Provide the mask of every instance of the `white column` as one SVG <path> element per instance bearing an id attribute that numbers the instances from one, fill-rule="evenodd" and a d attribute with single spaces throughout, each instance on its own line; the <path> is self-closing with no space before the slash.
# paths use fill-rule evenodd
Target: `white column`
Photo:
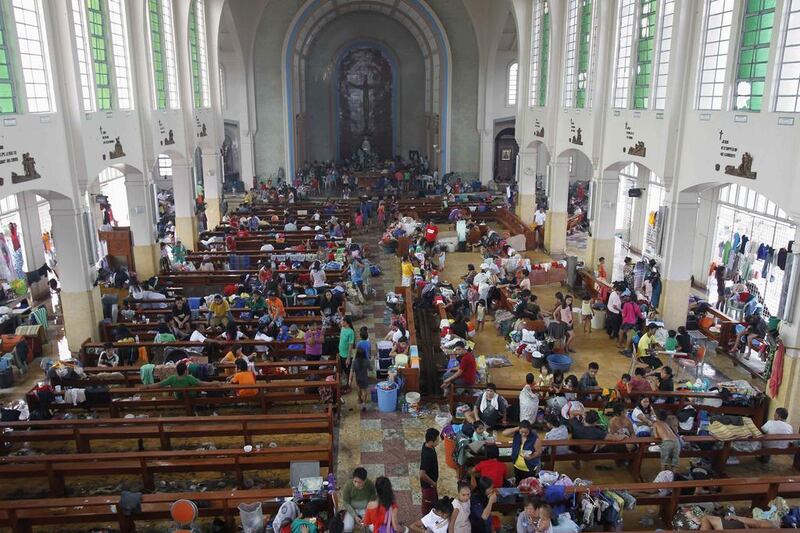
<path id="1" fill-rule="evenodd" d="M 173 161 L 173 189 L 175 204 L 175 218 L 176 238 L 180 238 L 186 247 L 192 249 L 196 248 L 197 235 L 196 220 L 194 211 L 195 201 L 193 194 L 191 166 L 184 162 L 177 162 Z"/>
<path id="2" fill-rule="evenodd" d="M 538 144 L 533 148 L 528 148 L 519 152 L 519 163 L 517 171 L 518 191 L 517 214 L 524 223 L 529 224 L 532 222 L 534 213 L 536 209 L 536 172 L 538 165 L 539 155 Z"/>
<path id="3" fill-rule="evenodd" d="M 569 159 L 566 155 L 558 158 L 552 163 L 550 192 L 548 202 L 547 220 L 545 226 L 545 241 L 547 250 L 551 256 L 564 256 L 566 252 L 567 211 L 569 184 Z"/>
<path id="4" fill-rule="evenodd" d="M 221 158 L 217 152 L 203 152 L 202 155 L 203 180 L 204 184 L 205 200 L 207 205 L 206 209 L 206 213 L 208 224 L 208 229 L 213 229 L 221 222 L 221 206 L 222 188 L 220 184 L 222 171 L 221 170 Z"/>
<path id="5" fill-rule="evenodd" d="M 240 178 L 243 182 L 246 190 L 252 187 L 253 177 L 256 175 L 254 159 L 254 133 L 250 132 L 246 132 L 241 136 L 240 147 L 240 166 L 241 164 Z"/>
<path id="6" fill-rule="evenodd" d="M 102 317 L 102 311 L 99 288 L 93 286 L 95 272 L 91 266 L 90 250 L 84 221 L 89 213 L 84 209 L 76 209 L 68 198 L 50 200 L 50 213 L 52 221 L 52 235 L 54 244 L 58 252 L 58 264 L 55 268 L 61 283 L 60 299 L 64 318 L 66 336 L 71 351 L 79 350 L 81 343 L 88 338 L 98 338 L 98 324 Z"/>
<path id="7" fill-rule="evenodd" d="M 494 143 L 493 130 L 484 129 L 480 131 L 481 142 L 480 147 L 480 180 L 482 184 L 488 184 L 494 177 Z"/>
<path id="8" fill-rule="evenodd" d="M 688 307 L 688 301 L 691 285 L 691 280 L 693 248 L 687 238 L 695 233 L 699 206 L 699 198 L 697 193 L 691 192 L 677 193 L 677 199 L 672 201 L 668 207 L 666 232 L 664 236 L 665 250 L 663 255 L 664 259 L 664 265 L 662 271 L 661 314 L 666 326 L 672 330 L 685 324 Z"/>
<path id="9" fill-rule="evenodd" d="M 133 253 L 136 271 L 140 279 L 146 279 L 158 273 L 158 265 L 159 249 L 155 241 L 153 215 L 149 208 L 148 196 L 150 192 L 143 175 L 138 173 L 130 174 L 125 175 L 125 182 L 131 230 L 133 242 Z"/>
<path id="10" fill-rule="evenodd" d="M 24 251 L 29 272 L 42 266 L 45 262 L 45 255 L 42 240 L 42 231 L 35 191 L 26 191 L 17 194 L 16 196 L 20 214 L 20 231 L 24 245 Z"/>
<path id="11" fill-rule="evenodd" d="M 619 186 L 618 171 L 607 170 L 602 173 L 600 179 L 594 182 L 592 193 L 594 197 L 589 199 L 594 207 L 591 221 L 592 235 L 589 239 L 587 250 L 587 260 L 593 268 L 600 257 L 604 257 L 609 265 L 614 265 L 615 229 Z"/>

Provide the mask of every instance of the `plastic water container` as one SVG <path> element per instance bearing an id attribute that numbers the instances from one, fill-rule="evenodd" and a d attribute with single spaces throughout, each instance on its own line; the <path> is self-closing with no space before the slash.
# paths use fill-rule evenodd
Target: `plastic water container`
<path id="1" fill-rule="evenodd" d="M 408 392 L 405 396 L 405 400 L 408 406 L 408 412 L 415 413 L 419 411 L 420 394 L 416 392 Z"/>
<path id="2" fill-rule="evenodd" d="M 393 347 L 393 343 L 390 341 L 379 341 L 377 344 L 378 358 L 390 358 L 390 353 Z"/>
<path id="3" fill-rule="evenodd" d="M 606 315 L 606 311 L 602 310 L 594 309 L 593 312 L 593 316 L 591 322 L 592 329 L 601 330 L 605 328 Z"/>
<path id="4" fill-rule="evenodd" d="M 565 373 L 569 371 L 572 363 L 572 360 L 570 356 L 566 354 L 552 354 L 547 357 L 548 366 L 551 371 L 559 370 Z"/>
<path id="5" fill-rule="evenodd" d="M 384 412 L 392 412 L 396 411 L 397 405 L 397 398 L 398 388 L 396 384 L 392 382 L 380 382 L 377 386 L 377 400 L 379 411 Z"/>

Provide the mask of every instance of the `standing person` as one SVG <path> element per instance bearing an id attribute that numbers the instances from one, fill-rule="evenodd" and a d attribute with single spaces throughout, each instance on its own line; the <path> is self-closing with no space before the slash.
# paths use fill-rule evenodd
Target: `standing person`
<path id="1" fill-rule="evenodd" d="M 471 497 L 470 506 L 470 521 L 472 533 L 492 533 L 492 509 L 497 499 L 497 492 L 490 478 L 484 477 L 478 477 L 475 490 Z"/>
<path id="2" fill-rule="evenodd" d="M 607 271 L 605 265 L 605 258 L 601 256 L 598 260 L 597 275 L 598 279 L 604 282 L 608 282 L 608 276 Z M 605 302 L 609 294 L 608 287 L 604 284 L 599 284 L 598 297 L 601 302 Z"/>
<path id="3" fill-rule="evenodd" d="M 456 222 L 455 226 L 457 235 L 458 249 L 459 252 L 466 252 L 466 248 L 468 235 L 467 221 L 460 217 Z"/>
<path id="4" fill-rule="evenodd" d="M 453 511 L 448 527 L 448 533 L 471 533 L 471 526 L 469 518 L 470 512 L 471 489 L 468 482 L 462 480 L 457 483 L 457 497 L 452 501 Z"/>
<path id="5" fill-rule="evenodd" d="M 366 509 L 363 521 L 363 526 L 367 527 L 372 525 L 372 531 L 378 532 L 382 526 L 389 526 L 396 532 L 404 530 L 399 520 L 398 512 L 398 508 L 390 480 L 387 477 L 381 476 L 375 479 L 376 500 L 369 502 Z"/>
<path id="6" fill-rule="evenodd" d="M 591 323 L 594 316 L 594 312 L 592 306 L 592 301 L 587 297 L 582 300 L 581 315 L 582 317 L 583 333 L 587 333 L 587 328 L 590 335 L 592 332 L 592 327 Z"/>
<path id="7" fill-rule="evenodd" d="M 544 249 L 544 230 L 546 219 L 546 214 L 544 208 L 540 204 L 534 214 L 534 224 L 536 233 L 537 243 L 537 247 L 540 249 Z"/>
<path id="8" fill-rule="evenodd" d="M 623 278 L 626 285 L 631 294 L 635 294 L 634 273 L 634 264 L 631 257 L 625 257 L 623 261 Z"/>
<path id="9" fill-rule="evenodd" d="M 716 309 L 720 310 L 724 310 L 725 304 L 725 283 L 726 271 L 724 265 L 718 265 L 715 269 L 715 278 L 717 286 L 717 298 Z"/>
<path id="10" fill-rule="evenodd" d="M 366 404 L 369 400 L 369 380 L 368 376 L 369 366 L 369 360 L 366 353 L 363 348 L 357 348 L 355 357 L 352 363 L 349 380 L 349 385 L 352 389 L 354 383 L 358 386 L 358 400 L 361 412 L 366 411 Z"/>
<path id="11" fill-rule="evenodd" d="M 317 323 L 312 323 L 304 336 L 305 351 L 306 359 L 310 361 L 318 361 L 321 359 L 323 339 L 324 339 L 323 333 Z"/>
<path id="12" fill-rule="evenodd" d="M 428 514 L 434 506 L 438 498 L 437 484 L 439 475 L 438 460 L 436 449 L 439 439 L 439 431 L 434 428 L 428 428 L 425 434 L 425 442 L 422 446 L 419 473 L 422 498 L 421 508 L 423 516 Z"/>
<path id="13" fill-rule="evenodd" d="M 433 247 L 437 240 L 439 228 L 435 225 L 429 220 L 426 224 L 424 231 L 424 235 L 426 243 L 426 248 L 430 250 Z"/>
<path id="14" fill-rule="evenodd" d="M 320 261 L 315 261 L 312 265 L 309 273 L 313 284 L 313 288 L 320 289 L 326 286 L 327 282 L 327 278 L 325 270 L 321 266 Z"/>
<path id="15" fill-rule="evenodd" d="M 623 299 L 622 312 L 621 310 L 622 323 L 619 331 L 618 348 L 627 349 L 629 340 L 628 337 L 628 331 L 632 333 L 635 329 L 638 321 L 644 319 L 639 305 L 631 299 L 631 297 L 626 295 Z"/>
<path id="16" fill-rule="evenodd" d="M 681 448 L 681 444 L 678 437 L 666 421 L 669 414 L 665 409 L 658 412 L 658 419 L 652 423 L 653 437 L 661 439 L 660 446 L 661 470 L 668 470 L 673 471 L 678 467 Z"/>
<path id="17" fill-rule="evenodd" d="M 531 425 L 527 420 L 522 420 L 518 427 L 503 430 L 502 434 L 506 436 L 513 436 L 512 443 L 512 462 L 517 485 L 522 479 L 536 475 L 540 465 L 540 458 L 542 451 L 542 444 L 535 431 L 533 431 Z"/>
<path id="18" fill-rule="evenodd" d="M 352 318 L 349 316 L 345 316 L 340 330 L 339 347 L 339 355 L 346 384 L 347 380 L 350 370 L 351 354 L 355 339 L 355 333 L 353 327 Z"/>
<path id="19" fill-rule="evenodd" d="M 352 479 L 347 482 L 342 491 L 342 502 L 343 508 L 346 512 L 344 519 L 344 532 L 349 533 L 353 531 L 357 523 L 360 526 L 364 517 L 369 502 L 377 500 L 377 494 L 374 483 L 368 479 L 367 471 L 362 467 L 358 467 L 354 469 Z"/>
<path id="20" fill-rule="evenodd" d="M 532 424 L 535 423 L 538 414 L 539 398 L 538 394 L 533 389 L 535 377 L 531 372 L 526 375 L 526 384 L 519 393 L 519 406 L 520 411 L 519 416 L 520 421 L 525 420 Z"/>
<path id="21" fill-rule="evenodd" d="M 565 347 L 566 351 L 574 353 L 574 351 L 571 347 L 572 342 L 574 339 L 574 332 L 573 301 L 573 297 L 570 295 L 566 295 L 563 299 L 562 303 L 556 309 L 554 313 L 554 319 L 558 320 L 564 324 L 566 332 L 566 338 Z"/>
<path id="22" fill-rule="evenodd" d="M 366 267 L 364 263 L 360 259 L 356 258 L 350 263 L 350 278 L 353 284 L 357 286 L 358 290 L 364 295 L 364 287 L 363 278 Z"/>
<path id="23" fill-rule="evenodd" d="M 414 267 L 407 253 L 403 255 L 401 263 L 401 276 L 402 274 L 401 285 L 403 287 L 411 287 L 413 279 L 414 271 Z"/>
<path id="24" fill-rule="evenodd" d="M 172 251 L 173 258 L 175 263 L 182 264 L 186 262 L 187 249 L 182 243 L 181 239 L 177 239 L 175 246 L 173 246 Z"/>
<path id="25" fill-rule="evenodd" d="M 617 285 L 615 284 L 608 298 L 607 306 L 606 329 L 610 339 L 615 339 L 619 336 L 619 332 L 621 324 L 621 317 L 622 303 L 620 293 Z"/>
<path id="26" fill-rule="evenodd" d="M 775 410 L 773 419 L 766 422 L 760 429 L 767 435 L 786 434 L 790 434 L 794 433 L 792 426 L 785 421 L 788 419 L 788 411 L 784 408 L 780 407 Z M 773 448 L 784 449 L 789 446 L 790 441 L 786 440 L 782 441 L 771 440 L 762 442 L 763 448 Z M 763 463 L 767 463 L 771 460 L 769 455 L 763 455 L 758 458 Z"/>

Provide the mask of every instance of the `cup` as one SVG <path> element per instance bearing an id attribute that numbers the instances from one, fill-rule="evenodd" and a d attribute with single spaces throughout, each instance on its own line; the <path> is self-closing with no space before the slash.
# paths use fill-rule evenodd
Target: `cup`
<path id="1" fill-rule="evenodd" d="M 243 449 L 245 453 L 249 453 L 252 452 L 253 448 L 253 446 L 251 445 L 245 445 Z"/>

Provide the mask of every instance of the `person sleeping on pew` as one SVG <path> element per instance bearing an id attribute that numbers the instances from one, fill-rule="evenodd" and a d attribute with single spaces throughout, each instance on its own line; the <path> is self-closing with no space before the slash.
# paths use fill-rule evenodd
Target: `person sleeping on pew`
<path id="1" fill-rule="evenodd" d="M 222 384 L 221 382 L 210 382 L 202 381 L 189 374 L 188 370 L 188 366 L 183 360 L 176 365 L 176 374 L 170 376 L 163 380 L 156 383 L 142 386 L 143 389 L 158 388 L 182 388 L 204 386 L 218 386 Z M 183 399 L 183 393 L 176 391 L 174 394 L 177 399 Z M 198 397 L 198 392 L 188 392 L 189 397 Z"/>

